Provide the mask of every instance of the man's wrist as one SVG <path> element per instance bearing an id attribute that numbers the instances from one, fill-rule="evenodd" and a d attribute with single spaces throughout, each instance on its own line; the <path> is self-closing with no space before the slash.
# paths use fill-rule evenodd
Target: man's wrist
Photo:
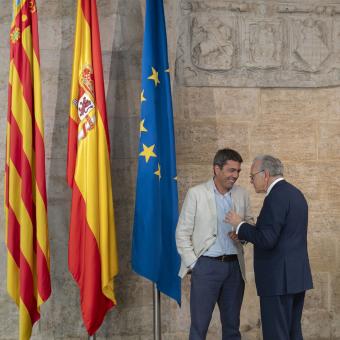
<path id="1" fill-rule="evenodd" d="M 245 221 L 241 221 L 238 225 L 236 229 L 236 234 L 238 234 L 240 226 L 244 223 L 245 223 Z"/>

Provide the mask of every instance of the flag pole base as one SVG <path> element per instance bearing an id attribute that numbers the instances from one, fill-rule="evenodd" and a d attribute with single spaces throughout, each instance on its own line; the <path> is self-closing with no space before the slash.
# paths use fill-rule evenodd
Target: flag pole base
<path id="1" fill-rule="evenodd" d="M 153 284 L 153 325 L 154 331 L 153 329 L 154 336 L 154 340 L 161 340 L 161 326 L 160 307 L 160 293 L 156 286 L 156 284 Z"/>

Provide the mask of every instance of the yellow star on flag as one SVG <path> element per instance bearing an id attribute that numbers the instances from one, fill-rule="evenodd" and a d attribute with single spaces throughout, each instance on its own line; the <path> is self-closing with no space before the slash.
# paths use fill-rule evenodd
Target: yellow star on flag
<path id="1" fill-rule="evenodd" d="M 148 79 L 153 80 L 155 84 L 156 87 L 160 82 L 158 77 L 158 73 L 152 66 L 152 75 L 149 76 Z"/>
<path id="2" fill-rule="evenodd" d="M 146 101 L 146 98 L 144 96 L 144 90 L 142 90 L 140 100 L 142 101 L 140 102 Z"/>
<path id="3" fill-rule="evenodd" d="M 146 163 L 148 163 L 148 162 L 151 157 L 157 157 L 157 155 L 153 152 L 155 145 L 155 144 L 148 147 L 144 144 L 143 145 L 143 151 L 138 155 L 146 157 L 145 158 Z"/>
<path id="4" fill-rule="evenodd" d="M 147 132 L 148 130 L 144 127 L 144 123 L 145 119 L 144 119 L 140 121 L 140 132 Z"/>
<path id="5" fill-rule="evenodd" d="M 158 170 L 153 173 L 158 176 L 159 176 L 159 181 L 161 178 L 161 170 L 159 162 L 158 165 Z"/>

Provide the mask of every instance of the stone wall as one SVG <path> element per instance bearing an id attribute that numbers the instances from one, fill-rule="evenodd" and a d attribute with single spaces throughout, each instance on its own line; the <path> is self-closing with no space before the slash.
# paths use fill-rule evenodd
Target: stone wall
<path id="1" fill-rule="evenodd" d="M 210 177 L 212 157 L 218 148 L 228 146 L 239 150 L 245 160 L 239 182 L 250 190 L 255 217 L 262 204 L 263 196 L 254 194 L 248 179 L 251 160 L 257 153 L 271 153 L 282 159 L 286 168 L 286 178 L 304 191 L 310 207 L 309 250 L 315 288 L 307 294 L 303 320 L 305 340 L 340 339 L 340 132 L 340 88 L 307 89 L 200 87 L 186 87 L 174 79 L 173 92 L 180 201 L 181 205 L 187 188 Z M 119 252 L 120 273 L 116 281 L 116 291 L 118 306 L 108 313 L 96 339 L 133 340 L 152 340 L 152 284 L 131 272 L 130 253 L 138 140 L 140 65 L 143 32 L 144 0 L 98 0 L 107 103 L 111 141 L 111 160 Z M 43 306 L 41 321 L 35 325 L 32 339 L 87 339 L 87 334 L 82 324 L 79 306 L 79 291 L 67 269 L 67 252 L 70 193 L 65 180 L 69 92 L 72 62 L 75 10 L 75 0 L 42 0 L 38 2 L 45 127 L 46 165 L 51 256 L 52 296 Z M 11 17 L 9 1 L 1 0 L 0 27 L 0 56 L 2 63 L 0 69 L 0 178 L 3 178 L 5 150 L 5 125 L 7 105 L 8 60 L 8 34 Z M 6 259 L 4 218 L 1 212 L 0 217 L 0 339 L 18 339 L 18 315 L 16 307 L 6 293 Z M 187 338 L 189 322 L 189 278 L 184 278 L 181 309 L 166 297 L 162 297 L 162 330 L 164 340 L 181 340 Z M 254 285 L 252 266 L 252 245 L 247 245 L 246 252 L 248 281 L 241 316 L 243 340 L 260 339 L 259 307 Z M 179 32 L 180 0 L 165 0 L 168 42 L 171 69 L 174 69 Z M 219 317 L 216 310 L 207 339 L 216 340 L 220 332 Z M 0 192 L 3 192 L 3 180 L 0 180 Z M 4 197 L 0 194 L 0 207 Z"/>

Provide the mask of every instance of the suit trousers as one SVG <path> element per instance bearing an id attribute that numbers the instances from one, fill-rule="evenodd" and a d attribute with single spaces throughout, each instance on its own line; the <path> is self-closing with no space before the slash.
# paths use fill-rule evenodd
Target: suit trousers
<path id="1" fill-rule="evenodd" d="M 261 296 L 260 299 L 263 340 L 303 340 L 301 325 L 301 320 L 304 302 L 305 291 L 295 294 L 272 296 Z"/>
<path id="2" fill-rule="evenodd" d="M 240 340 L 241 336 L 239 331 L 240 319 L 240 312 L 244 291 L 244 281 L 242 277 L 238 261 L 222 262 L 212 258 L 201 256 L 198 260 L 192 272 L 191 279 L 190 306 L 191 318 L 191 322 L 189 340 L 204 340 L 206 336 L 214 308 L 217 302 L 219 308 L 222 327 L 222 340 Z"/>

